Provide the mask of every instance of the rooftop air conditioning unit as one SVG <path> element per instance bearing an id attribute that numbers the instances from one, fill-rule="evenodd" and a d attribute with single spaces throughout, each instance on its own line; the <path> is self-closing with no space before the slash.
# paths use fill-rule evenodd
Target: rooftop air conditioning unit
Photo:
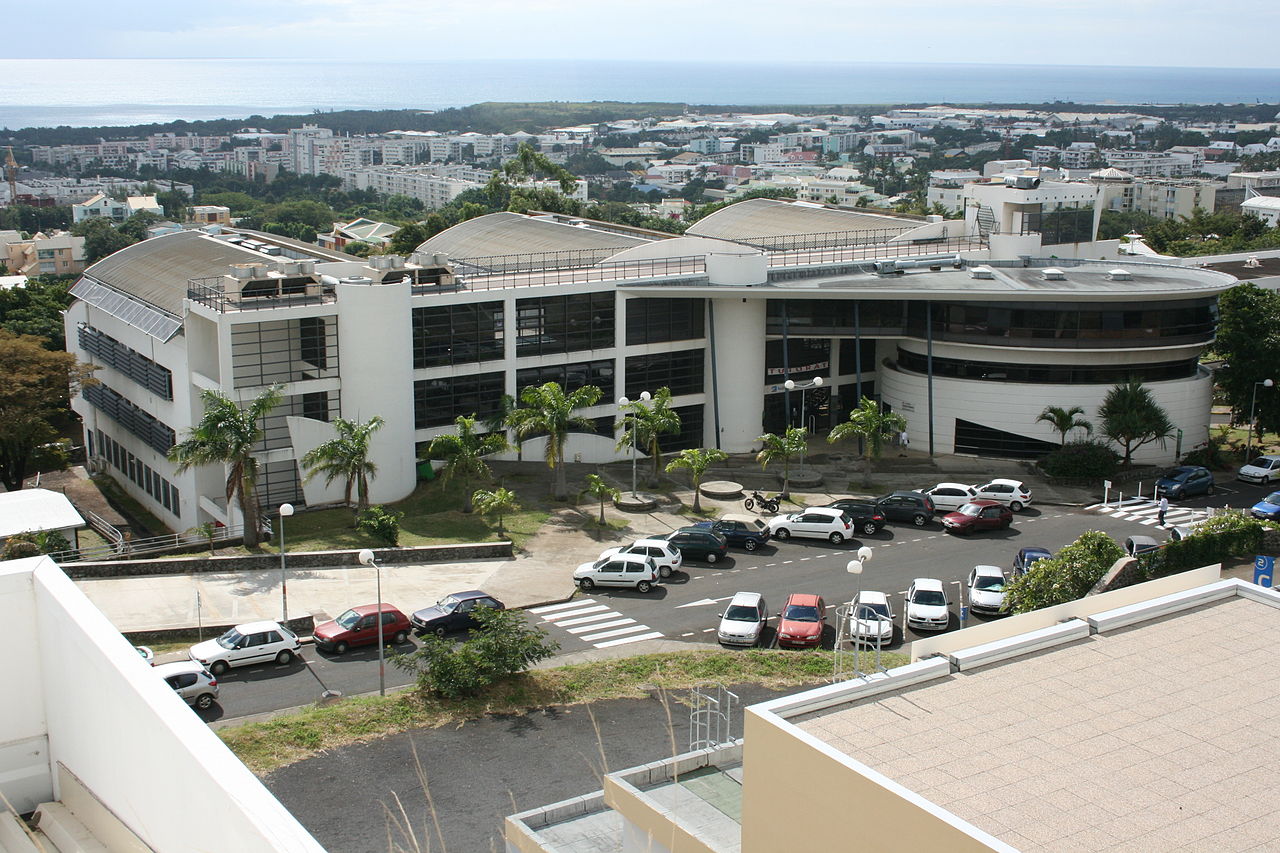
<path id="1" fill-rule="evenodd" d="M 373 284 L 373 280 L 371 278 L 364 276 L 347 276 L 349 277 L 344 277 L 339 280 L 340 284 L 355 285 L 369 285 Z"/>
<path id="2" fill-rule="evenodd" d="M 888 260 L 886 261 L 877 261 L 872 264 L 873 271 L 881 275 L 890 275 L 902 272 L 898 267 L 897 261 Z"/>
<path id="3" fill-rule="evenodd" d="M 1129 271 L 1121 268 L 1111 269 L 1107 274 L 1107 279 L 1114 281 L 1127 281 L 1132 280 L 1133 276 Z"/>
<path id="4" fill-rule="evenodd" d="M 1005 177 L 1005 186 L 1019 189 L 1035 189 L 1039 187 L 1041 181 L 1038 177 L 1026 175 L 1011 175 Z"/>
<path id="5" fill-rule="evenodd" d="M 995 277 L 994 270 L 987 266 L 978 266 L 971 269 L 970 274 L 972 279 L 993 280 Z"/>
<path id="6" fill-rule="evenodd" d="M 1050 267 L 1044 269 L 1042 275 L 1043 279 L 1046 280 L 1058 281 L 1067 279 L 1065 273 L 1062 269 Z"/>

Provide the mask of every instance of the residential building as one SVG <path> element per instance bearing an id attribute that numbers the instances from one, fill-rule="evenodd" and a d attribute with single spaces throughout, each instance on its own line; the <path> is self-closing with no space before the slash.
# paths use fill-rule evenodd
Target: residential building
<path id="1" fill-rule="evenodd" d="M 56 532 L 63 535 L 72 549 L 78 548 L 78 532 L 88 525 L 65 494 L 41 488 L 24 488 L 19 490 L 0 493 L 0 548 L 10 538 L 19 534 Z"/>
<path id="2" fill-rule="evenodd" d="M 361 242 L 378 249 L 385 247 L 399 230 L 398 226 L 363 218 L 358 218 L 345 224 L 335 223 L 332 231 L 318 236 L 318 244 L 322 247 L 333 250 L 341 250 L 350 242 Z"/>
<path id="3" fill-rule="evenodd" d="M 229 207 L 216 205 L 197 205 L 188 208 L 188 221 L 204 225 L 212 224 L 231 225 L 231 212 Z"/>
<path id="4" fill-rule="evenodd" d="M 45 275 L 67 275 L 81 273 L 85 270 L 84 238 L 64 232 L 54 231 L 47 235 L 41 232 L 30 238 L 6 242 L 4 248 L 7 254 L 5 261 L 10 274 L 30 276 Z"/>
<path id="5" fill-rule="evenodd" d="M 485 188 L 491 176 L 491 172 L 466 166 L 436 166 L 422 167 L 385 166 L 342 172 L 344 189 L 372 189 L 380 193 L 404 195 L 421 200 L 428 209 L 439 209 L 467 190 Z M 561 190 L 557 181 L 531 180 L 518 183 L 522 187 Z M 569 196 L 582 201 L 588 200 L 588 186 L 586 181 L 579 181 Z"/>
<path id="6" fill-rule="evenodd" d="M 1099 203 L 1100 188 L 1093 184 L 1046 181 L 1032 175 L 1007 175 L 1001 178 L 968 183 L 962 187 L 965 215 L 971 231 L 986 234 L 1019 235 L 1034 233 L 1039 234 L 1043 245 L 1080 243 L 1089 245 L 1096 239 L 1101 210 Z"/>
<path id="7" fill-rule="evenodd" d="M 959 211 L 964 210 L 964 185 L 981 180 L 982 174 L 973 170 L 935 170 L 930 173 L 925 203 L 931 208 L 939 204 L 950 210 Z"/>
<path id="8" fill-rule="evenodd" d="M 126 202 L 115 199 L 99 193 L 83 202 L 72 205 L 73 222 L 78 223 L 91 218 L 106 218 L 120 223 L 130 215 L 130 209 Z"/>
<path id="9" fill-rule="evenodd" d="M 1107 165 L 1127 172 L 1137 177 L 1189 177 L 1199 173 L 1196 154 L 1174 152 L 1158 152 L 1115 150 L 1105 150 L 1101 154 Z M 1202 153 L 1199 158 L 1200 165 L 1204 165 Z"/>
<path id="10" fill-rule="evenodd" d="M 1262 190 L 1275 190 L 1280 189 L 1280 169 L 1270 171 L 1236 172 L 1225 177 L 1227 189 Z"/>
<path id="11" fill-rule="evenodd" d="M 127 216 L 131 216 L 135 214 L 144 212 L 162 216 L 164 214 L 163 207 L 159 204 L 155 195 L 149 195 L 145 196 L 130 196 L 126 198 Z"/>
<path id="12" fill-rule="evenodd" d="M 1087 242 L 1094 209 L 1068 207 L 1077 191 L 1096 199 L 1096 186 L 1034 191 L 1009 187 L 975 197 L 1002 226 L 983 232 L 975 220 L 928 221 L 764 199 L 741 201 L 707 216 L 678 238 L 571 218 L 496 213 L 468 220 L 428 239 L 408 258 L 388 255 L 359 259 L 255 231 L 177 232 L 128 247 L 86 269 L 66 315 L 68 349 L 103 367 L 71 404 L 84 421 L 89 457 L 119 474 L 125 490 L 174 530 L 209 522 L 238 525 L 238 511 L 226 503 L 220 469 L 176 471 L 165 455 L 199 416 L 199 392 L 215 389 L 243 401 L 279 383 L 283 402 L 267 419 L 258 485 L 263 505 L 323 503 L 338 498 L 340 484 L 304 483 L 297 460 L 331 436 L 333 418 L 385 418 L 370 454 L 380 473 L 371 485 L 373 502 L 396 501 L 412 492 L 417 452 L 463 414 L 486 418 L 506 395 L 549 380 L 602 388 L 602 402 L 583 412 L 598 428 L 571 436 L 566 454 L 589 463 L 616 459 L 617 397 L 668 387 L 683 426 L 663 447 L 714 447 L 746 453 L 761 433 L 786 428 L 793 406 L 782 381 L 825 376 L 824 392 L 808 402 L 819 431 L 842 420 L 865 394 L 908 416 L 911 443 L 938 452 L 1035 456 L 1058 439 L 1037 417 L 1046 398 L 1092 411 L 1116 380 L 1138 375 L 1185 435 L 1207 430 L 1212 381 L 1197 359 L 1214 335 L 1216 295 L 1234 283 L 1233 277 L 1205 269 L 1070 259 L 1115 254 L 1116 245 Z M 1151 444 L 1138 451 L 1138 461 L 1171 462 L 1174 448 Z"/>
<path id="13" fill-rule="evenodd" d="M 1221 185 L 1214 182 L 1194 179 L 1170 180 L 1136 177 L 1119 169 L 1109 168 L 1091 173 L 1090 181 L 1101 188 L 1100 206 L 1104 209 L 1119 211 L 1138 211 L 1163 219 L 1174 219 L 1191 216 L 1197 208 L 1209 211 L 1215 210 L 1217 188 Z"/>
<path id="14" fill-rule="evenodd" d="M 1244 200 L 1240 206 L 1243 213 L 1252 214 L 1260 218 L 1271 227 L 1280 226 L 1280 197 L 1264 196 L 1255 196 Z"/>

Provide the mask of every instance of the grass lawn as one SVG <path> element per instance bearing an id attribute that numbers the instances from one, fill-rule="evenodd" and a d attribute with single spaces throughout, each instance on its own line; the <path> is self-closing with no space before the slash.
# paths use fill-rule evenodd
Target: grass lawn
<path id="1" fill-rule="evenodd" d="M 530 671 L 492 686 L 479 697 L 463 702 L 446 702 L 408 691 L 384 697 L 360 697 L 263 722 L 219 730 L 218 734 L 253 772 L 263 774 L 330 749 L 420 727 L 437 727 L 492 713 L 518 714 L 532 708 L 645 695 L 654 688 L 679 692 L 710 681 L 731 684 L 756 683 L 772 687 L 797 686 L 822 683 L 831 677 L 832 653 L 767 650 L 730 651 L 707 648 L 709 650 L 646 655 Z M 906 662 L 904 654 L 886 653 L 881 658 L 889 669 Z"/>

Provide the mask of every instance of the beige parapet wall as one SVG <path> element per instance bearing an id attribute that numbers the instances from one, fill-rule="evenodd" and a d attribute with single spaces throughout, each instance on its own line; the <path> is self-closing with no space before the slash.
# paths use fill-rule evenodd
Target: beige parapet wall
<path id="1" fill-rule="evenodd" d="M 963 630 L 950 632 L 913 642 L 908 651 L 911 660 L 916 661 L 938 654 L 946 655 L 961 649 L 975 647 L 1055 625 L 1069 618 L 1084 618 L 1090 615 L 1213 583 L 1221 578 L 1221 564 L 1214 564 L 1127 587 L 1022 614 L 973 625 Z"/>

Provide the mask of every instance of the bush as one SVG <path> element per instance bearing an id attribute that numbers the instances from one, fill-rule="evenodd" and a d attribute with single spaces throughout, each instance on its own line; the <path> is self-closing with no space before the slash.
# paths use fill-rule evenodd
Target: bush
<path id="1" fill-rule="evenodd" d="M 418 689 L 450 699 L 459 699 L 475 695 L 494 682 L 526 670 L 532 664 L 550 657 L 560 647 L 544 630 L 531 625 L 519 611 L 480 608 L 473 614 L 479 625 L 466 641 L 456 644 L 434 635 L 424 637 L 419 648 L 410 654 L 392 653 L 392 665 L 416 675 Z"/>
<path id="2" fill-rule="evenodd" d="M 1151 579 L 1230 560 L 1251 557 L 1261 553 L 1264 531 L 1277 525 L 1256 519 L 1239 510 L 1221 512 L 1197 526 L 1190 535 L 1180 541 L 1170 541 L 1162 548 L 1139 559 L 1145 576 Z"/>
<path id="3" fill-rule="evenodd" d="M 1117 470 L 1121 456 L 1101 441 L 1085 439 L 1071 442 L 1049 453 L 1040 463 L 1041 467 L 1049 476 L 1067 478 L 1085 478 L 1094 479 L 1108 477 Z"/>
<path id="4" fill-rule="evenodd" d="M 71 550 L 71 543 L 61 531 L 51 530 L 38 532 L 23 532 L 9 537 L 0 556 L 0 560 L 20 559 Z"/>
<path id="5" fill-rule="evenodd" d="M 1029 572 L 1011 582 L 1005 589 L 1004 607 L 1009 613 L 1023 613 L 1074 600 L 1086 595 L 1098 581 L 1125 552 L 1109 535 L 1098 531 L 1087 531 L 1074 542 L 1064 547 L 1054 557 L 1036 561 Z"/>
<path id="6" fill-rule="evenodd" d="M 361 512 L 357 521 L 357 528 L 376 539 L 387 547 L 397 546 L 400 529 L 399 521 L 404 517 L 404 513 L 389 510 L 382 506 L 376 504 Z"/>
<path id="7" fill-rule="evenodd" d="M 1221 469 L 1231 467 L 1236 463 L 1232 452 L 1228 450 L 1228 445 L 1230 426 L 1225 424 L 1216 434 L 1210 432 L 1207 441 L 1198 445 L 1184 455 L 1181 464 L 1202 466 L 1212 469 Z"/>

